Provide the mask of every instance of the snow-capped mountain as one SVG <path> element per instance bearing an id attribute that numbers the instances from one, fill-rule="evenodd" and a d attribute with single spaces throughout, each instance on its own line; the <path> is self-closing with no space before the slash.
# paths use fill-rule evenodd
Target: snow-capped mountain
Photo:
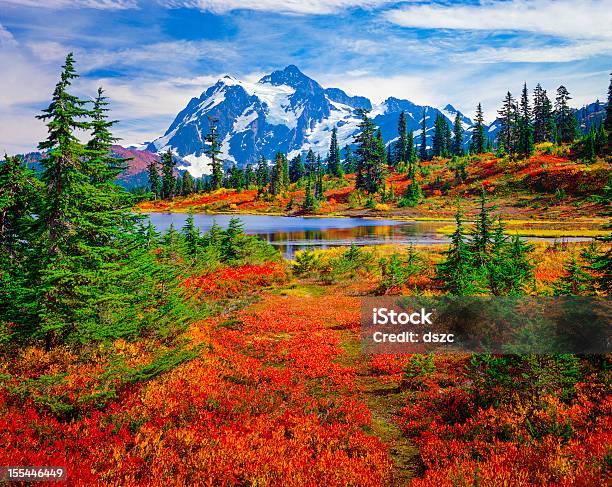
<path id="1" fill-rule="evenodd" d="M 190 164 L 189 170 L 195 177 L 208 172 L 208 159 L 204 152 L 206 147 L 205 137 L 209 130 L 209 118 L 216 118 L 221 142 L 222 158 L 228 163 L 243 165 L 256 162 L 262 155 L 271 160 L 278 151 L 286 153 L 291 157 L 310 149 L 324 156 L 328 150 L 332 128 L 337 127 L 340 147 L 351 143 L 359 125 L 358 107 L 370 110 L 375 124 L 379 127 L 387 144 L 396 139 L 399 113 L 405 111 L 409 130 L 414 130 L 416 142 L 420 144 L 421 122 L 424 110 L 428 135 L 433 132 L 433 123 L 439 112 L 452 123 L 457 111 L 451 104 L 440 110 L 433 107 L 416 105 L 410 101 L 390 97 L 377 106 L 362 96 L 350 96 L 339 88 L 325 88 L 301 72 L 296 66 L 290 66 L 265 76 L 255 83 L 250 83 L 226 76 L 207 89 L 197 98 L 193 98 L 177 116 L 164 135 L 148 145 L 148 149 L 155 152 L 170 149 Z M 465 128 L 469 133 L 472 121 L 460 113 Z"/>

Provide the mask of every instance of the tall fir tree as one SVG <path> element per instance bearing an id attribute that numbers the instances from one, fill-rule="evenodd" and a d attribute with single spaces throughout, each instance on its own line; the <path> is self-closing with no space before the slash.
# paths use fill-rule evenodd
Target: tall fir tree
<path id="1" fill-rule="evenodd" d="M 355 172 L 356 170 L 354 158 L 350 148 L 347 143 L 345 147 L 344 152 L 345 156 L 344 161 L 344 170 L 346 174 L 350 174 Z"/>
<path id="2" fill-rule="evenodd" d="M 552 104 L 549 98 L 548 98 L 546 90 L 543 90 L 539 82 L 534 90 L 533 99 L 533 121 L 534 143 L 549 142 L 553 140 L 554 128 L 554 122 L 552 110 Z"/>
<path id="3" fill-rule="evenodd" d="M 161 194 L 161 183 L 158 168 L 158 164 L 156 158 L 151 158 L 147 166 L 148 178 L 149 191 L 153 194 L 154 199 L 160 198 Z"/>
<path id="4" fill-rule="evenodd" d="M 398 125 L 398 139 L 395 145 L 395 159 L 394 157 L 393 165 L 402 162 L 407 164 L 409 163 L 408 150 L 408 140 L 407 127 L 406 116 L 404 111 L 402 111 L 399 116 Z M 390 161 L 389 164 L 392 164 Z"/>
<path id="5" fill-rule="evenodd" d="M 505 151 L 508 153 L 513 153 L 515 148 L 514 141 L 515 140 L 516 104 L 512 94 L 508 91 L 504 100 L 502 107 L 498 112 L 501 123 L 500 131 L 498 136 L 500 143 Z"/>
<path id="6" fill-rule="evenodd" d="M 295 183 L 304 177 L 305 171 L 304 165 L 302 161 L 302 156 L 299 154 L 291 160 L 289 168 L 289 175 L 291 183 Z"/>
<path id="7" fill-rule="evenodd" d="M 612 73 L 610 73 L 611 78 L 610 83 L 608 89 L 607 100 L 606 113 L 604 123 L 604 128 L 607 134 L 607 142 L 609 146 L 612 146 Z"/>
<path id="8" fill-rule="evenodd" d="M 475 121 L 470 149 L 472 153 L 480 154 L 485 152 L 485 146 L 486 142 L 485 138 L 484 121 L 484 117 L 482 107 L 480 102 L 477 106 Z"/>
<path id="9" fill-rule="evenodd" d="M 576 120 L 570 107 L 569 108 L 570 93 L 562 84 L 557 90 L 557 94 L 555 100 L 555 112 L 556 134 L 556 139 L 558 143 L 568 143 L 573 142 L 576 132 Z"/>
<path id="10" fill-rule="evenodd" d="M 426 112 L 424 108 L 422 115 L 421 134 L 421 141 L 419 153 L 419 158 L 423 161 L 427 160 L 428 153 L 427 152 L 427 141 Z"/>
<path id="11" fill-rule="evenodd" d="M 269 184 L 270 180 L 270 174 L 269 169 L 268 162 L 263 154 L 259 160 L 257 165 L 256 172 L 256 182 L 259 190 L 261 191 Z"/>
<path id="12" fill-rule="evenodd" d="M 314 175 L 315 171 L 317 162 L 317 157 L 312 149 L 309 149 L 309 150 L 306 156 L 305 171 L 306 176 Z"/>
<path id="13" fill-rule="evenodd" d="M 457 112 L 453 125 L 452 153 L 457 156 L 463 156 L 463 147 L 464 131 L 460 114 Z"/>
<path id="14" fill-rule="evenodd" d="M 182 193 L 184 196 L 188 196 L 194 192 L 194 180 L 188 170 L 185 170 L 182 176 Z"/>
<path id="15" fill-rule="evenodd" d="M 521 96 L 518 131 L 518 152 L 524 157 L 528 157 L 533 153 L 534 149 L 533 131 L 532 112 L 530 107 L 527 86 L 525 82 Z"/>
<path id="16" fill-rule="evenodd" d="M 330 175 L 334 177 L 343 177 L 343 170 L 341 161 L 340 150 L 338 143 L 337 134 L 337 129 L 335 126 L 332 131 L 329 150 L 327 160 L 327 170 Z"/>
<path id="17" fill-rule="evenodd" d="M 162 154 L 161 162 L 162 166 L 162 199 L 172 200 L 175 196 L 176 182 L 174 175 L 174 171 L 175 163 L 173 155 L 170 149 Z"/>
<path id="18" fill-rule="evenodd" d="M 274 195 L 278 195 L 282 193 L 285 188 L 284 181 L 285 183 L 285 177 L 284 173 L 285 167 L 285 162 L 286 158 L 282 152 L 277 152 L 274 163 L 272 171 L 272 175 L 270 185 L 270 193 Z"/>
<path id="19" fill-rule="evenodd" d="M 220 158 L 221 150 L 219 139 L 217 124 L 218 120 L 209 116 L 208 120 L 209 122 L 209 131 L 204 140 L 209 144 L 204 153 L 210 158 L 211 178 L 210 182 L 212 190 L 217 190 L 222 186 L 223 176 L 223 164 Z"/>

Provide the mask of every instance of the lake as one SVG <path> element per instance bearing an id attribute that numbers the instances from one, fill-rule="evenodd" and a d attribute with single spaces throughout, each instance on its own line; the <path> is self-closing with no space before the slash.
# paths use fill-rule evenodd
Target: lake
<path id="1" fill-rule="evenodd" d="M 424 245 L 447 243 L 450 238 L 437 232 L 440 227 L 451 225 L 452 222 L 435 222 L 405 221 L 359 218 L 342 218 L 294 217 L 259 215 L 194 214 L 195 224 L 204 232 L 209 230 L 214 222 L 225 229 L 231 218 L 237 217 L 243 222 L 245 233 L 258 236 L 280 250 L 286 258 L 293 258 L 296 251 L 306 248 L 327 248 L 355 244 L 360 246 L 385 244 Z M 161 232 L 167 231 L 172 223 L 178 231 L 184 226 L 188 213 L 149 213 L 148 215 L 155 227 Z M 541 240 L 552 241 L 560 239 L 548 238 L 530 238 L 530 240 Z M 571 237 L 565 240 L 579 240 Z"/>

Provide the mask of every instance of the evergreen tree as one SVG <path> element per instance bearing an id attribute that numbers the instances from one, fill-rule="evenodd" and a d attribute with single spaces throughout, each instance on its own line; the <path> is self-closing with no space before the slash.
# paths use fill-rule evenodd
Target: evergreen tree
<path id="1" fill-rule="evenodd" d="M 514 141 L 516 125 L 515 126 L 516 118 L 516 103 L 509 90 L 503 102 L 502 108 L 498 112 L 500 117 L 501 125 L 500 131 L 498 136 L 503 149 L 508 153 L 513 153 L 515 148 Z"/>
<path id="2" fill-rule="evenodd" d="M 153 157 L 148 164 L 148 177 L 149 189 L 153 195 L 155 200 L 161 196 L 161 184 L 157 165 L 157 161 Z"/>
<path id="3" fill-rule="evenodd" d="M 306 176 L 314 175 L 316 167 L 317 163 L 317 157 L 314 152 L 310 148 L 309 150 L 306 157 L 305 172 Z"/>
<path id="4" fill-rule="evenodd" d="M 340 149 L 338 144 L 337 135 L 337 129 L 335 126 L 332 130 L 330 145 L 327 161 L 327 168 L 328 172 L 331 176 L 338 177 L 343 177 L 343 171 L 341 162 Z"/>
<path id="5" fill-rule="evenodd" d="M 398 125 L 398 139 L 395 145 L 395 156 L 393 164 L 397 164 L 401 162 L 408 164 L 409 163 L 408 150 L 409 144 L 407 131 L 407 127 L 406 116 L 404 111 L 402 111 L 399 116 Z M 392 164 L 390 160 L 389 162 L 390 166 Z"/>
<path id="6" fill-rule="evenodd" d="M 321 201 L 325 199 L 324 194 L 323 183 L 323 179 L 324 171 L 320 155 L 317 158 L 317 162 L 315 167 L 314 180 L 314 196 L 317 201 Z"/>
<path id="7" fill-rule="evenodd" d="M 316 210 L 316 201 L 312 193 L 312 175 L 307 177 L 307 180 L 305 194 L 305 198 L 302 207 L 303 210 L 309 212 Z"/>
<path id="8" fill-rule="evenodd" d="M 201 234 L 199 228 L 196 228 L 195 225 L 193 213 L 190 213 L 188 217 L 182 230 L 182 233 L 184 237 L 187 254 L 192 257 L 197 257 L 199 244 L 201 239 Z"/>
<path id="9" fill-rule="evenodd" d="M 484 118 L 481 104 L 479 103 L 477 107 L 475 121 L 475 126 L 474 126 L 470 150 L 473 154 L 474 153 L 480 154 L 485 152 L 485 143 Z"/>
<path id="10" fill-rule="evenodd" d="M 565 275 L 553 283 L 553 293 L 557 296 L 572 296 L 589 295 L 593 294 L 593 276 L 583 269 L 573 254 L 569 261 L 565 264 L 564 269 Z"/>
<path id="11" fill-rule="evenodd" d="M 91 117 L 90 127 L 92 130 L 92 136 L 86 146 L 86 156 L 85 161 L 87 166 L 85 170 L 90 176 L 91 180 L 94 184 L 99 184 L 113 182 L 121 172 L 126 169 L 126 164 L 129 159 L 115 157 L 112 153 L 112 145 L 119 140 L 111 134 L 111 128 L 118 122 L 107 119 L 109 101 L 104 95 L 104 90 L 100 87 L 97 92 L 90 115 Z"/>
<path id="12" fill-rule="evenodd" d="M 194 182 L 193 178 L 189 172 L 188 170 L 185 170 L 182 176 L 182 193 L 184 196 L 188 196 L 194 192 Z"/>
<path id="13" fill-rule="evenodd" d="M 255 179 L 255 175 L 251 164 L 247 164 L 244 171 L 244 185 L 247 190 L 250 188 L 253 183 Z"/>
<path id="14" fill-rule="evenodd" d="M 183 194 L 183 182 L 182 177 L 180 174 L 176 176 L 175 185 L 175 196 L 178 196 Z"/>
<path id="15" fill-rule="evenodd" d="M 346 174 L 354 173 L 356 170 L 355 162 L 349 146 L 347 145 L 346 144 L 345 149 L 344 170 Z"/>
<path id="16" fill-rule="evenodd" d="M 607 139 L 608 145 L 612 145 L 612 72 L 610 82 L 608 89 L 606 112 L 604 123 L 604 128 L 607 134 Z"/>
<path id="17" fill-rule="evenodd" d="M 473 257 L 468 244 L 465 239 L 462 215 L 458 210 L 455 217 L 456 223 L 455 230 L 451 237 L 451 242 L 449 247 L 444 253 L 444 260 L 437 266 L 437 277 L 440 281 L 442 285 L 442 289 L 452 295 L 459 296 L 471 295 L 479 291 L 478 287 L 474 285 L 473 278 Z"/>
<path id="18" fill-rule="evenodd" d="M 270 176 L 269 167 L 266 158 L 262 155 L 258 162 L 256 170 L 256 179 L 257 185 L 260 191 L 264 188 L 269 184 Z"/>
<path id="19" fill-rule="evenodd" d="M 375 133 L 375 127 L 368 115 L 369 111 L 362 109 L 358 109 L 361 120 L 359 127 L 360 131 L 356 136 L 354 141 L 357 146 L 356 157 L 357 158 L 356 165 L 357 173 L 355 185 L 356 189 L 361 189 L 371 194 L 376 193 L 382 187 L 384 176 L 385 147 L 381 137 Z"/>
<path id="20" fill-rule="evenodd" d="M 427 137 L 426 130 L 427 132 L 426 121 L 426 113 L 424 108 L 422 116 L 421 137 L 421 141 L 419 153 L 419 158 L 423 161 L 427 160 Z"/>
<path id="21" fill-rule="evenodd" d="M 408 132 L 406 146 L 406 163 L 408 164 L 410 173 L 413 172 L 410 167 L 414 166 L 416 157 L 414 142 L 414 135 L 412 129 Z"/>
<path id="22" fill-rule="evenodd" d="M 557 143 L 569 143 L 573 141 L 576 133 L 576 120 L 568 103 L 571 98 L 567 89 L 562 84 L 557 90 L 557 95 L 555 101 L 555 118 L 557 133 Z"/>
<path id="23" fill-rule="evenodd" d="M 454 120 L 453 129 L 452 153 L 457 156 L 463 156 L 463 146 L 464 130 L 462 124 L 461 117 L 459 113 L 457 113 Z"/>
<path id="24" fill-rule="evenodd" d="M 163 153 L 161 162 L 162 166 L 162 199 L 173 200 L 175 193 L 176 181 L 174 177 L 174 171 L 175 163 L 172 152 L 170 149 Z"/>
<path id="25" fill-rule="evenodd" d="M 218 189 L 221 187 L 223 180 L 223 165 L 220 157 L 221 149 L 218 132 L 217 125 L 218 120 L 209 116 L 208 120 L 209 122 L 209 131 L 204 140 L 209 144 L 204 153 L 210 158 L 211 176 L 211 187 L 213 191 Z"/>
<path id="26" fill-rule="evenodd" d="M 280 194 L 285 188 L 284 184 L 285 178 L 284 172 L 285 168 L 285 163 L 286 159 L 283 153 L 277 152 L 275 158 L 275 162 L 272 171 L 272 176 L 270 184 L 270 193 L 274 195 Z"/>
<path id="27" fill-rule="evenodd" d="M 295 183 L 304 177 L 305 171 L 304 164 L 303 164 L 301 155 L 298 155 L 292 159 L 289 168 L 289 177 L 291 183 Z"/>
<path id="28" fill-rule="evenodd" d="M 518 152 L 524 157 L 528 157 L 532 154 L 534 150 L 533 129 L 531 107 L 530 109 L 527 87 L 525 82 L 521 96 L 518 132 Z"/>
<path id="29" fill-rule="evenodd" d="M 554 121 L 552 111 L 552 105 L 547 95 L 546 90 L 543 90 L 540 84 L 538 84 L 534 90 L 533 115 L 533 134 L 534 143 L 550 142 L 553 138 L 554 128 Z"/>
<path id="30" fill-rule="evenodd" d="M 21 158 L 5 156 L 4 162 L 0 160 L 0 303 L 11 304 L 0 306 L 0 342 L 12 340 L 11 336 L 3 336 L 3 323 L 13 323 L 20 329 L 10 328 L 16 333 L 32 333 L 31 325 L 36 323 L 36 304 L 37 294 L 31 284 L 35 278 L 29 273 L 36 268 L 29 263 L 36 258 L 32 244 L 30 230 L 35 219 L 32 215 L 38 214 L 42 189 L 36 174 L 25 166 Z"/>

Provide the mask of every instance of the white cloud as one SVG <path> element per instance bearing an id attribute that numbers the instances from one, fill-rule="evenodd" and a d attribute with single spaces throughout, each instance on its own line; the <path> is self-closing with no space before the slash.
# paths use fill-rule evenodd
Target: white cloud
<path id="1" fill-rule="evenodd" d="M 138 0 L 1 0 L 4 4 L 28 7 L 56 9 L 65 8 L 89 8 L 103 10 L 119 10 L 134 9 L 138 8 Z"/>
<path id="2" fill-rule="evenodd" d="M 469 53 L 469 55 L 462 53 L 455 56 L 455 60 L 464 62 L 479 63 L 517 62 L 528 63 L 540 63 L 544 62 L 553 63 L 559 63 L 575 61 L 589 58 L 598 55 L 612 53 L 612 44 L 610 41 L 602 40 L 600 41 L 586 41 L 563 46 L 551 46 L 516 48 L 509 47 L 495 48 L 485 47 Z"/>
<path id="3" fill-rule="evenodd" d="M 525 31 L 571 38 L 595 38 L 608 39 L 612 38 L 612 6 L 609 0 L 482 0 L 479 5 L 435 4 L 422 4 L 406 6 L 386 12 L 383 17 L 389 21 L 404 27 L 440 29 L 476 30 L 500 31 L 498 30 Z"/>
<path id="4" fill-rule="evenodd" d="M 0 47 L 13 47 L 17 45 L 18 44 L 16 40 L 12 34 L 1 24 L 0 25 Z"/>
<path id="5" fill-rule="evenodd" d="M 344 9 L 357 7 L 366 8 L 372 8 L 396 2 L 396 0 L 157 0 L 163 5 L 170 8 L 195 8 L 216 13 L 224 13 L 241 9 L 296 14 L 329 14 L 336 13 Z"/>

